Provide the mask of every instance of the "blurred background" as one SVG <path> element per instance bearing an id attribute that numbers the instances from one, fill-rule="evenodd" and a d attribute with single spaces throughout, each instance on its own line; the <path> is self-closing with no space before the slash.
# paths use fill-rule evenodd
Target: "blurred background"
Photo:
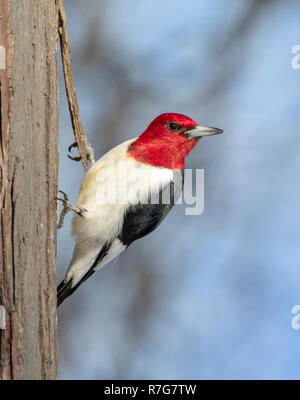
<path id="1" fill-rule="evenodd" d="M 200 123 L 225 129 L 224 135 L 203 139 L 188 158 L 187 168 L 205 168 L 205 210 L 201 216 L 185 216 L 185 205 L 178 205 L 154 233 L 136 242 L 117 259 L 84 283 L 59 309 L 59 378 L 64 379 L 194 379 L 300 378 L 300 330 L 291 329 L 292 307 L 300 302 L 299 233 L 300 109 L 300 71 L 292 68 L 292 47 L 300 43 L 300 1 L 252 0 L 187 0 L 142 1 L 65 0 L 76 88 L 83 126 L 98 158 L 114 146 L 141 133 L 155 116 L 164 112 L 184 113 Z M 60 186 L 75 204 L 83 175 L 82 165 L 67 159 L 67 147 L 74 141 L 65 94 L 60 62 Z M 72 215 L 68 215 L 65 226 L 58 234 L 58 281 L 63 278 L 73 251 L 73 240 L 70 235 Z"/>

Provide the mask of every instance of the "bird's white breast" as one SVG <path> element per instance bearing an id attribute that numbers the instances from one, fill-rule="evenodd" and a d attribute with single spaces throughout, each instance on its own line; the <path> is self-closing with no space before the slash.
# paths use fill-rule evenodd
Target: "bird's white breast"
<path id="1" fill-rule="evenodd" d="M 82 184 L 78 200 L 76 205 L 87 210 L 87 218 L 83 218 L 75 214 L 73 218 L 73 233 L 76 237 L 76 242 L 81 241 L 91 238 L 97 239 L 99 245 L 103 244 L 119 235 L 123 222 L 125 212 L 131 205 L 140 202 L 147 202 L 151 191 L 155 192 L 159 185 L 163 186 L 173 180 L 173 171 L 166 168 L 156 167 L 136 161 L 134 158 L 128 157 L 127 153 L 128 147 L 135 139 L 131 139 L 115 147 L 101 158 L 88 172 Z"/>

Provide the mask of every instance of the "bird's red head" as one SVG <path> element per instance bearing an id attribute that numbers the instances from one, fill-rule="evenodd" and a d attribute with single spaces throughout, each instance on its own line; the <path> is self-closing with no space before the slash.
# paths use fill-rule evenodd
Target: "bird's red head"
<path id="1" fill-rule="evenodd" d="M 131 144 L 128 150 L 128 156 L 134 158 L 138 161 L 150 164 L 154 166 L 172 169 L 184 169 L 184 159 L 197 143 L 200 137 L 219 133 L 223 132 L 217 128 L 205 127 L 200 126 L 195 121 L 185 115 L 174 113 L 164 113 L 155 118 L 144 132 L 140 135 L 136 141 Z"/>

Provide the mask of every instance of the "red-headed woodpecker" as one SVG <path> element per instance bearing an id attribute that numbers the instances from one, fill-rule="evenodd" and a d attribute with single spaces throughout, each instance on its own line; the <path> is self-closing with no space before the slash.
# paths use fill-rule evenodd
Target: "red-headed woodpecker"
<path id="1" fill-rule="evenodd" d="M 185 164 L 185 159 L 201 137 L 222 133 L 222 130 L 216 128 L 201 126 L 187 116 L 174 113 L 166 113 L 158 116 L 139 137 L 127 141 L 117 146 L 107 153 L 90 168 L 81 186 L 79 197 L 75 207 L 69 206 L 74 212 L 72 233 L 76 239 L 75 249 L 66 276 L 57 289 L 57 300 L 59 305 L 70 295 L 91 275 L 116 257 L 134 241 L 150 233 L 159 225 L 169 212 L 182 191 L 183 181 L 182 177 Z M 159 194 L 159 201 L 151 201 L 153 192 L 158 188 Z M 169 201 L 162 201 L 162 197 L 169 192 Z"/>

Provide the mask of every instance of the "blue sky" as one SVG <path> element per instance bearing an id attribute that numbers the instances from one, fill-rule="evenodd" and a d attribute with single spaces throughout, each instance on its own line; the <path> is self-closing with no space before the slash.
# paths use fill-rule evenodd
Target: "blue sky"
<path id="1" fill-rule="evenodd" d="M 96 274 L 62 306 L 59 315 L 60 363 L 60 377 L 72 379 L 133 378 L 213 379 L 246 378 L 299 378 L 300 332 L 291 328 L 291 310 L 294 304 L 300 304 L 299 243 L 299 176 L 300 70 L 291 69 L 292 47 L 300 42 L 300 31 L 297 12 L 299 1 L 264 2 L 249 23 L 252 2 L 224 1 L 153 1 L 102 2 L 90 0 L 83 2 L 65 0 L 82 123 L 98 157 L 113 146 L 140 133 L 158 113 L 171 111 L 184 113 L 198 121 L 224 129 L 224 136 L 204 139 L 190 156 L 187 167 L 205 168 L 205 211 L 200 217 L 185 216 L 184 206 L 177 206 L 156 232 L 136 243 L 110 265 Z M 69 193 L 74 203 L 83 176 L 82 167 L 66 159 L 66 149 L 73 138 L 61 79 L 60 155 L 60 188 Z M 67 225 L 58 235 L 58 276 L 62 277 L 72 254 L 69 215 Z M 89 33 L 92 25 L 93 45 L 89 48 Z M 244 23 L 236 30 L 244 15 Z"/>

